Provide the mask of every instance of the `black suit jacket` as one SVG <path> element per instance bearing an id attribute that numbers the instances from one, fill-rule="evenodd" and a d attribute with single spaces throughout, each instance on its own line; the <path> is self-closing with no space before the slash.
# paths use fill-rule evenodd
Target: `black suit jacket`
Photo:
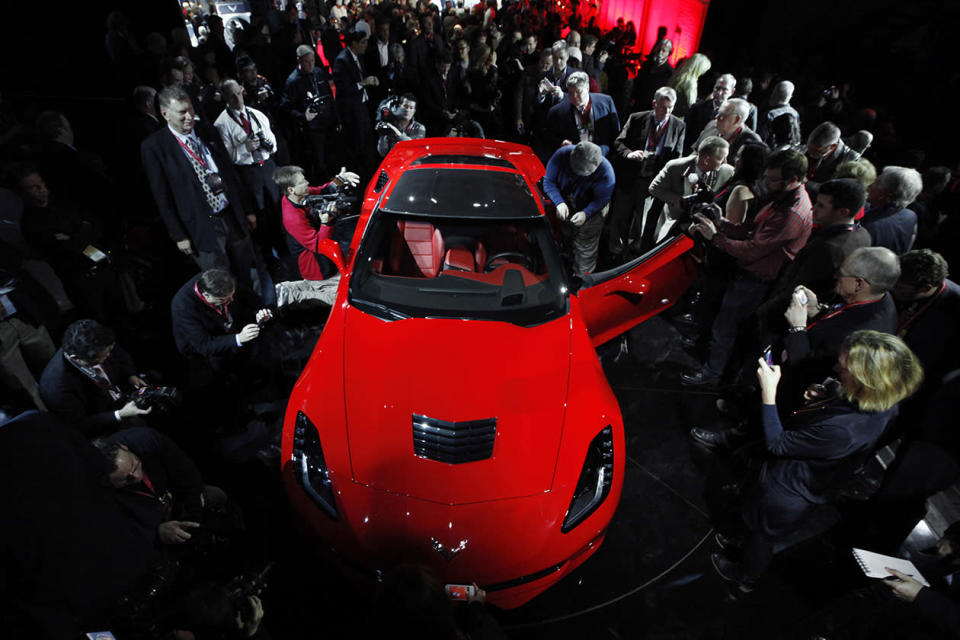
<path id="1" fill-rule="evenodd" d="M 614 143 L 615 157 L 615 166 L 618 181 L 633 180 L 639 175 L 643 163 L 633 160 L 627 160 L 626 156 L 632 151 L 644 149 L 651 130 L 655 125 L 654 110 L 632 113 Z M 671 115 L 667 124 L 661 151 L 652 161 L 653 177 L 671 160 L 681 157 L 686 129 L 685 122 Z"/>
<path id="2" fill-rule="evenodd" d="M 339 53 L 332 66 L 334 82 L 337 88 L 337 103 L 340 108 L 341 115 L 348 113 L 352 110 L 362 107 L 362 98 L 363 90 L 357 86 L 364 78 L 348 47 Z M 364 74 L 370 75 L 369 71 L 365 69 Z"/>
<path id="3" fill-rule="evenodd" d="M 418 93 L 418 113 L 427 129 L 428 136 L 442 136 L 451 123 L 444 118 L 443 110 L 457 111 L 460 107 L 460 97 L 461 88 L 457 71 L 452 67 L 444 80 L 440 75 L 435 65 L 431 65 L 421 76 L 422 81 Z"/>
<path id="4" fill-rule="evenodd" d="M 123 424 L 117 420 L 113 412 L 124 404 L 124 400 L 113 400 L 107 392 L 67 361 L 61 347 L 44 369 L 39 385 L 40 396 L 50 411 L 90 436 L 118 428 Z M 103 367 L 111 381 L 123 391 L 129 390 L 128 378 L 136 373 L 132 359 L 121 347 L 115 346 Z"/>
<path id="5" fill-rule="evenodd" d="M 696 103 L 691 106 L 685 119 L 687 131 L 686 139 L 689 147 L 695 144 L 706 125 L 716 118 L 718 110 L 714 105 L 712 97 L 708 97 L 707 99 Z"/>
<path id="6" fill-rule="evenodd" d="M 196 251 L 215 252 L 219 250 L 211 216 L 212 212 L 204 194 L 200 181 L 175 136 L 168 127 L 164 127 L 144 140 L 141 149 L 141 157 L 157 207 L 172 239 L 176 242 L 189 238 Z M 211 152 L 225 186 L 225 192 L 230 205 L 223 215 L 234 215 L 239 229 L 246 229 L 244 197 L 242 188 L 230 158 L 217 131 L 197 123 L 195 131 Z"/>
<path id="7" fill-rule="evenodd" d="M 605 156 L 609 154 L 620 131 L 620 122 L 613 100 L 605 94 L 595 93 L 590 93 L 590 108 L 592 112 L 593 124 L 593 141 L 601 147 Z M 570 140 L 575 143 L 579 141 L 576 112 L 568 97 L 564 97 L 562 101 L 557 104 L 547 113 L 546 128 L 553 141 L 552 147 L 555 152 L 563 140 Z"/>
<path id="8" fill-rule="evenodd" d="M 944 291 L 934 300 L 911 322 L 906 327 L 906 332 L 902 337 L 924 366 L 926 384 L 938 387 L 946 374 L 960 366 L 960 285 L 947 278 Z M 921 308 L 925 302 L 919 302 Z"/>
<path id="9" fill-rule="evenodd" d="M 235 335 L 248 323 L 252 321 L 252 316 L 240 302 L 235 301 L 227 305 L 234 321 L 229 332 L 225 329 L 223 317 L 196 295 L 195 288 L 199 274 L 185 283 L 175 295 L 171 303 L 174 339 L 180 353 L 186 356 L 202 356 L 208 358 L 239 353 L 240 349 L 236 342 Z"/>

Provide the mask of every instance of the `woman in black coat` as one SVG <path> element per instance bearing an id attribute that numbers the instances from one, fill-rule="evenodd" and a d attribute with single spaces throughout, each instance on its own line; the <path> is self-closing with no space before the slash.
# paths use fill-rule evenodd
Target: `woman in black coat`
<path id="1" fill-rule="evenodd" d="M 712 554 L 713 565 L 721 576 L 738 584 L 742 591 L 749 591 L 771 561 L 775 551 L 787 545 L 790 534 L 801 528 L 818 506 L 829 503 L 833 494 L 873 452 L 875 444 L 897 411 L 897 404 L 917 389 L 923 377 L 921 365 L 909 348 L 896 336 L 869 330 L 862 330 L 851 333 L 844 342 L 834 370 L 840 380 L 827 379 L 824 385 L 813 385 L 805 394 L 806 404 L 792 414 L 789 429 L 784 429 L 777 412 L 776 393 L 781 374 L 779 366 L 772 366 L 760 359 L 757 374 L 762 396 L 762 418 L 766 448 L 771 457 L 762 466 L 758 482 L 743 508 L 747 532 L 742 563 L 735 562 L 722 553 Z"/>

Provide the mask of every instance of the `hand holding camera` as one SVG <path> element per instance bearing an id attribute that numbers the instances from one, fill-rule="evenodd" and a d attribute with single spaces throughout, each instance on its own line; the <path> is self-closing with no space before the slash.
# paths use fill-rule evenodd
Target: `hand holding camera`
<path id="1" fill-rule="evenodd" d="M 256 339 L 260 333 L 260 327 L 254 322 L 243 327 L 241 331 L 237 335 L 238 342 L 242 345 L 248 343 Z"/>

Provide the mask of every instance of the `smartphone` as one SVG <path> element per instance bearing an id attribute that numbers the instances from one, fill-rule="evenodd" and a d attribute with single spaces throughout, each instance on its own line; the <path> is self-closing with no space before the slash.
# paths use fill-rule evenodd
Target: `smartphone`
<path id="1" fill-rule="evenodd" d="M 763 357 L 767 365 L 773 367 L 772 349 L 772 345 L 768 345 L 763 352 Z"/>
<path id="2" fill-rule="evenodd" d="M 97 632 L 89 632 L 84 635 L 90 640 L 116 640 L 116 638 L 112 632 L 108 631 L 101 631 Z"/>
<path id="3" fill-rule="evenodd" d="M 449 598 L 453 600 L 466 600 L 476 594 L 476 589 L 473 585 L 451 584 L 446 584 L 445 587 L 446 592 Z"/>
<path id="4" fill-rule="evenodd" d="M 794 294 L 801 305 L 806 306 L 808 302 L 808 297 L 803 289 L 797 289 Z"/>

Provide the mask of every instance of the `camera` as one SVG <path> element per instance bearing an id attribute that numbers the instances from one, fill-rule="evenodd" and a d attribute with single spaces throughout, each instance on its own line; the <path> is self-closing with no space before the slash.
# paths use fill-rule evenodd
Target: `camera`
<path id="1" fill-rule="evenodd" d="M 255 135 L 257 140 L 259 141 L 260 149 L 267 153 L 272 153 L 274 150 L 274 146 L 266 138 L 262 130 L 258 130 Z"/>
<path id="2" fill-rule="evenodd" d="M 168 411 L 178 406 L 182 403 L 182 399 L 178 390 L 176 387 L 149 385 L 138 388 L 131 393 L 130 398 L 138 408 L 143 409 L 154 407 L 161 411 Z"/>
<path id="3" fill-rule="evenodd" d="M 688 195 L 681 197 L 679 206 L 685 212 L 690 214 L 697 213 L 700 208 L 704 205 L 712 203 L 715 194 L 701 182 L 696 191 Z"/>
<path id="4" fill-rule="evenodd" d="M 323 224 L 322 215 L 331 218 L 351 212 L 359 202 L 359 197 L 351 194 L 347 191 L 333 194 L 325 194 L 308 196 L 304 198 L 300 205 L 305 211 L 308 220 L 313 227 L 318 228 Z"/>
<path id="5" fill-rule="evenodd" d="M 375 126 L 375 133 L 382 135 L 388 134 L 392 132 L 391 126 L 387 123 L 382 121 L 378 121 Z"/>
<path id="6" fill-rule="evenodd" d="M 325 95 L 315 95 L 311 92 L 307 92 L 304 111 L 316 114 L 317 118 L 328 118 L 332 113 L 332 101 L 331 96 Z"/>
<path id="7" fill-rule="evenodd" d="M 228 598 L 244 620 L 252 620 L 253 614 L 249 600 L 249 596 L 259 596 L 267 587 L 266 579 L 273 566 L 272 562 L 266 565 L 262 570 L 252 572 L 235 577 L 227 586 Z"/>

